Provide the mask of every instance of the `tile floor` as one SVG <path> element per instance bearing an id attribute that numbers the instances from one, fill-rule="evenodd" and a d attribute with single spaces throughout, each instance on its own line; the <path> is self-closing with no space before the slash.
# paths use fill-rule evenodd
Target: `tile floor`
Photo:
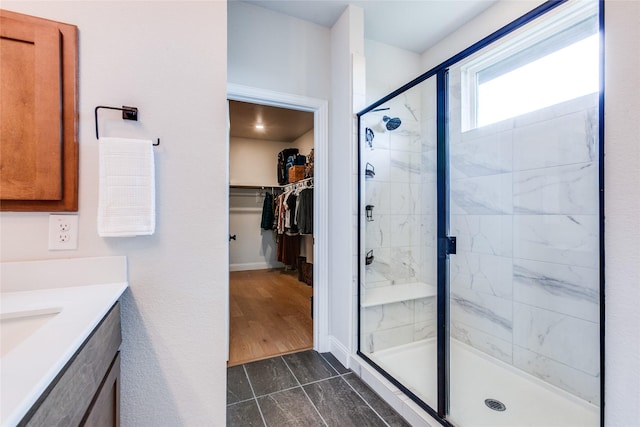
<path id="1" fill-rule="evenodd" d="M 411 426 L 391 407 L 354 374 L 346 368 L 330 353 L 319 353 L 309 350 L 227 368 L 227 426 L 240 427 L 258 426 L 265 427 L 304 426 L 353 427 L 373 426 L 406 427 Z"/>

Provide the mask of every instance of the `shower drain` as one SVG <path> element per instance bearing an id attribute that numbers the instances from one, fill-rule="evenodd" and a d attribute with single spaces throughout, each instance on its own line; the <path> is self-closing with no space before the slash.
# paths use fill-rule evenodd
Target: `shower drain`
<path id="1" fill-rule="evenodd" d="M 501 402 L 495 399 L 485 399 L 485 405 L 489 408 L 496 411 L 504 411 L 506 410 L 506 406 Z"/>

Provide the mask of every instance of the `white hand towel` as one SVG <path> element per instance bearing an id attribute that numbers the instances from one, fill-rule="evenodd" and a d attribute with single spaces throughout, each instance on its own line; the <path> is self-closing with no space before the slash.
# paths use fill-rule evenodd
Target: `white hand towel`
<path id="1" fill-rule="evenodd" d="M 119 138 L 99 138 L 99 190 L 98 213 L 98 235 L 105 237 L 119 237 L 154 234 L 155 229 L 155 173 L 152 141 L 146 140 Z"/>

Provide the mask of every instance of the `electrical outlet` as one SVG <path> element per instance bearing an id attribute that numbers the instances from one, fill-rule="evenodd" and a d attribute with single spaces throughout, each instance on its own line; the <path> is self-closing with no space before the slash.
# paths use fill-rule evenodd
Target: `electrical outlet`
<path id="1" fill-rule="evenodd" d="M 78 215 L 67 215 L 51 214 L 49 217 L 49 231 L 48 250 L 73 250 L 77 249 L 78 241 Z"/>

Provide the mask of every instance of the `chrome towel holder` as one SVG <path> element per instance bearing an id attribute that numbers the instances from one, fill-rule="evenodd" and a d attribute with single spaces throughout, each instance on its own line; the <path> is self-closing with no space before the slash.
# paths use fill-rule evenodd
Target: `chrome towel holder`
<path id="1" fill-rule="evenodd" d="M 122 106 L 122 108 L 106 106 L 97 106 L 94 111 L 95 121 L 96 135 L 96 139 L 99 139 L 98 118 L 98 109 L 104 109 L 117 110 L 122 111 L 122 120 L 129 120 L 138 121 L 138 108 L 129 106 Z M 160 146 L 160 139 L 158 138 L 156 143 L 151 144 L 154 146 Z"/>

